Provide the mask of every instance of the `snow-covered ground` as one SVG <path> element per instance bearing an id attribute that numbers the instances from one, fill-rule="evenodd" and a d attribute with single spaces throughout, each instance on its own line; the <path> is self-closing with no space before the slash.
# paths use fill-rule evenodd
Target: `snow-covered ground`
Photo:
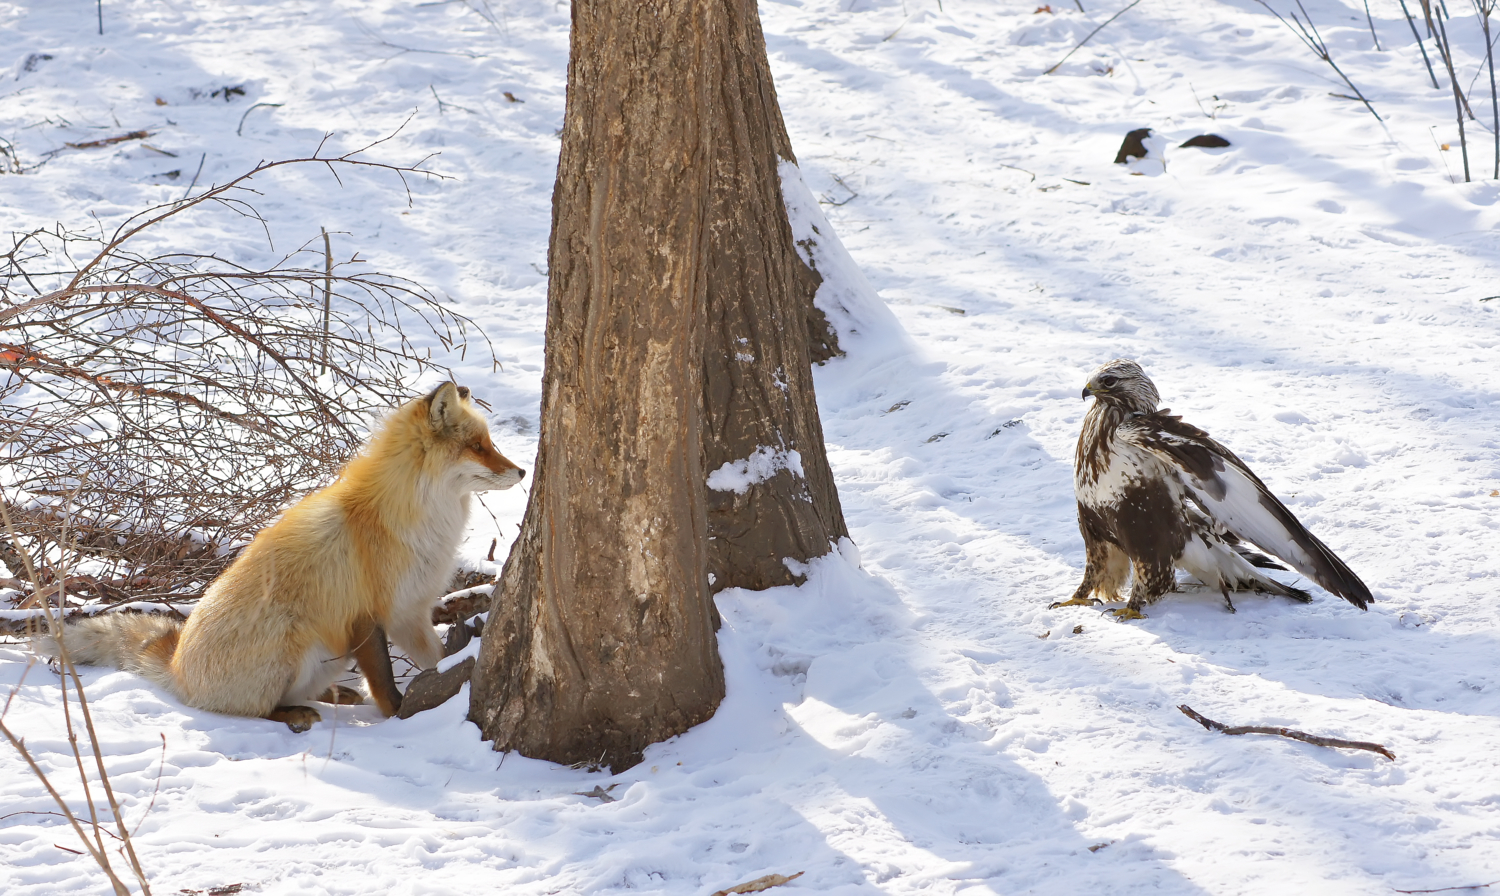
<path id="1" fill-rule="evenodd" d="M 1051 75 L 1041 74 L 1124 2 L 1038 5 L 1032 0 L 765 0 L 761 10 L 783 110 L 806 181 L 853 258 L 909 335 L 869 340 L 816 373 L 829 450 L 856 548 L 817 561 L 805 587 L 720 594 L 729 695 L 718 715 L 615 777 L 490 752 L 456 702 L 403 722 L 351 710 L 307 733 L 187 709 L 130 674 L 90 669 L 85 678 L 118 796 L 157 894 L 236 884 L 261 893 L 706 893 L 771 873 L 807 872 L 778 893 L 1383 893 L 1500 880 L 1500 342 L 1500 183 L 1462 183 L 1451 93 L 1433 89 L 1396 0 L 1370 0 L 1383 50 L 1377 53 L 1356 0 L 1306 3 L 1336 57 L 1385 121 L 1337 94 L 1349 88 L 1251 0 L 1147 0 L 1123 15 Z M 535 450 L 551 184 L 563 111 L 568 5 L 534 0 L 109 1 L 97 36 L 94 3 L 0 4 L 0 134 L 28 165 L 64 145 L 146 128 L 149 140 L 60 153 L 26 175 L 0 175 L 0 230 L 101 221 L 184 195 L 202 159 L 199 189 L 269 159 L 308 155 L 327 131 L 340 152 L 404 129 L 371 156 L 402 163 L 440 152 L 428 166 L 452 179 L 413 182 L 412 203 L 391 180 L 295 168 L 257 183 L 280 250 L 333 230 L 335 251 L 426 282 L 486 326 L 505 368 L 460 364 L 463 379 L 493 404 L 498 447 L 524 465 Z M 1364 613 L 1320 591 L 1311 606 L 1246 596 L 1230 616 L 1215 595 L 1175 594 L 1129 625 L 1084 609 L 1047 610 L 1074 590 L 1084 562 L 1071 493 L 1071 459 L 1088 371 L 1122 354 L 1141 360 L 1171 407 L 1230 446 L 1369 584 L 1379 601 Z M 104 881 L 52 808 L 41 786 L 10 750 L 0 752 L 0 889 L 9 894 L 105 892 Z M 31 668 L 5 716 L 78 806 L 53 675 Z M 1273 724 L 1387 745 L 1398 761 L 1271 738 L 1210 735 L 1175 709 L 1182 702 L 1224 722 Z M 267 255 L 259 230 L 208 214 L 158 237 L 183 249 Z M 525 498 L 519 489 L 490 498 L 467 551 L 514 538 Z M 1467 5 L 1449 3 L 1465 86 L 1483 49 Z M 1155 128 L 1156 159 L 1112 165 L 1125 131 Z M 21 682 L 27 654 L 0 646 L 0 685 Z M 1470 122 L 1475 175 L 1491 171 L 1489 133 Z M 1227 149 L 1177 149 L 1200 132 L 1228 137 Z M 617 802 L 574 795 L 602 784 Z"/>

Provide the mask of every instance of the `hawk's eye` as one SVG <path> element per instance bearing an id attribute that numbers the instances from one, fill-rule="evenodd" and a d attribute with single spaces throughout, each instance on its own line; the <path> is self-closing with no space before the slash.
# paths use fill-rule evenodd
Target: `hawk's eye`
<path id="1" fill-rule="evenodd" d="M 1100 384 L 1108 388 L 1109 387 L 1113 387 L 1117 382 L 1117 378 L 1112 375 L 1105 375 L 1100 378 Z"/>

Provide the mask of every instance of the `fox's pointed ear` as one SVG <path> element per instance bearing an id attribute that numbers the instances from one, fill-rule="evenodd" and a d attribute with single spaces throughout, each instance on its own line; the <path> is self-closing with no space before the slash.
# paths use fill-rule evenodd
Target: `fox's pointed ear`
<path id="1" fill-rule="evenodd" d="M 454 424 L 459 418 L 462 399 L 459 388 L 451 381 L 443 384 L 432 393 L 429 409 L 429 423 L 436 430 L 445 430 Z"/>

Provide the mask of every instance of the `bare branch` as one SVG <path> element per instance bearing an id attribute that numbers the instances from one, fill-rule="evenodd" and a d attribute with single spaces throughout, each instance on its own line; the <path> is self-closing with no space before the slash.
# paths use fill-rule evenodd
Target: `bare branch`
<path id="1" fill-rule="evenodd" d="M 144 230 L 166 219 L 208 201 L 216 199 L 239 188 L 241 184 L 264 172 L 285 166 L 315 162 L 324 164 L 332 171 L 336 165 L 389 171 L 400 174 L 411 173 L 447 180 L 446 175 L 419 168 L 427 159 L 406 167 L 354 158 L 394 138 L 405 125 L 404 121 L 394 132 L 367 145 L 335 157 L 324 157 L 318 154 L 309 157 L 260 163 L 252 170 L 190 199 L 153 207 L 130 217 L 117 229 L 114 236 L 92 261 L 82 267 L 69 286 L 75 286 L 98 264 L 113 254 L 123 243 Z M 329 137 L 325 136 L 324 142 L 319 144 L 319 152 Z"/>
<path id="2" fill-rule="evenodd" d="M 1393 892 L 1405 894 L 1426 894 L 1467 890 L 1475 890 L 1488 888 L 1497 884 L 1500 884 L 1500 880 L 1477 884 L 1452 886 L 1433 889 L 1421 889 L 1407 890 L 1397 889 Z"/>
<path id="3" fill-rule="evenodd" d="M 1256 0 L 1303 42 L 1317 57 L 1328 63 L 1377 120 L 1384 121 L 1359 89 L 1333 60 L 1329 49 L 1300 0 L 1294 0 L 1302 14 L 1300 18 L 1295 11 L 1289 12 L 1290 22 L 1268 4 L 1267 0 Z"/>
<path id="4" fill-rule="evenodd" d="M 1140 2 L 1140 0 L 1135 0 L 1122 9 L 1092 31 L 1071 50 L 1055 65 L 1043 72 L 1044 75 L 1049 75 L 1056 71 L 1074 53 L 1088 42 L 1103 29 Z"/>
<path id="5" fill-rule="evenodd" d="M 1226 735 L 1265 734 L 1279 736 L 1319 746 L 1362 750 L 1377 753 L 1392 761 L 1396 758 L 1394 754 L 1382 745 L 1370 742 L 1354 741 L 1309 734 L 1288 728 L 1264 726 L 1228 726 L 1203 716 L 1184 704 L 1177 707 L 1180 711 L 1209 730 L 1218 731 Z"/>
<path id="6" fill-rule="evenodd" d="M 350 170 L 429 174 L 421 169 L 350 158 L 383 143 L 389 136 L 353 152 L 271 162 L 192 198 L 137 213 L 111 233 L 39 228 L 12 235 L 9 251 L 0 251 L 0 467 L 0 506 L 17 530 L 0 543 L 0 560 L 23 585 L 11 599 L 20 607 L 40 607 L 41 589 L 66 588 L 63 614 L 156 603 L 170 607 L 195 599 L 257 529 L 303 494 L 326 483 L 357 448 L 365 427 L 407 397 L 423 373 L 449 374 L 429 345 L 462 352 L 475 339 L 500 365 L 476 323 L 450 309 L 419 283 L 372 270 L 356 256 L 337 264 L 321 234 L 266 267 L 193 251 L 154 255 L 132 252 L 128 241 L 172 217 L 209 210 L 209 202 L 266 229 L 246 179 L 273 168 L 303 162 Z M 66 551 L 79 551 L 83 568 L 58 578 Z"/>

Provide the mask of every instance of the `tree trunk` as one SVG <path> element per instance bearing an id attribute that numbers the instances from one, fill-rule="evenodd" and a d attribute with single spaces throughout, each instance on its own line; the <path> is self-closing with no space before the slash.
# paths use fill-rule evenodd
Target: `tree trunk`
<path id="1" fill-rule="evenodd" d="M 776 157 L 792 155 L 772 87 L 754 0 L 574 0 L 567 107 L 554 201 L 540 445 L 526 516 L 499 583 L 473 678 L 470 716 L 497 748 L 566 763 L 587 762 L 621 768 L 638 762 L 643 749 L 710 717 L 724 694 L 711 591 L 730 586 L 762 588 L 799 579 L 792 565 L 823 554 L 846 531 L 823 446 L 809 363 L 838 352 L 834 334 L 810 300 L 818 280 L 796 254 L 781 194 Z"/>
<path id="2" fill-rule="evenodd" d="M 727 587 L 761 589 L 802 579 L 783 560 L 802 561 L 828 553 L 830 543 L 848 534 L 826 456 L 809 362 L 826 360 L 838 351 L 836 336 L 811 299 L 822 279 L 803 263 L 795 248 L 778 175 L 778 158 L 794 159 L 774 91 L 754 0 L 721 0 L 715 6 L 724 37 L 710 42 L 719 76 L 710 82 L 708 129 L 713 152 L 708 191 L 707 265 L 709 330 L 704 353 L 705 410 L 702 450 L 707 472 L 758 455 L 758 466 L 778 468 L 772 476 L 743 490 L 711 489 L 708 496 L 709 554 L 714 591 Z"/>

